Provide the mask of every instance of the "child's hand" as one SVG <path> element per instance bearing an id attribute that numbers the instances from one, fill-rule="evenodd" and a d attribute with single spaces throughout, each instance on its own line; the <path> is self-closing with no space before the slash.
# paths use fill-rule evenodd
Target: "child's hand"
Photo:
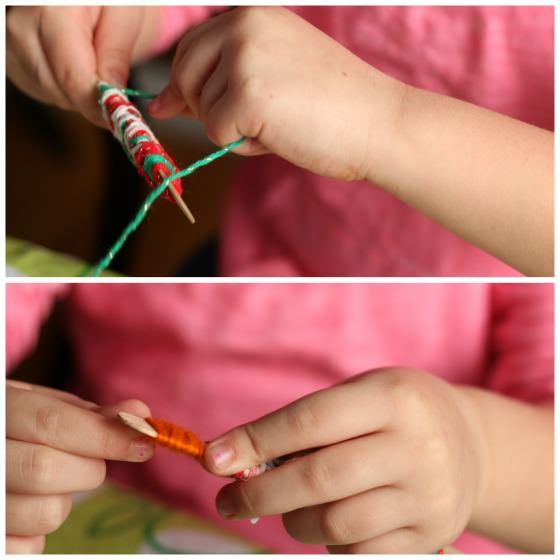
<path id="1" fill-rule="evenodd" d="M 117 86 L 125 86 L 134 52 L 142 52 L 151 40 L 157 21 L 157 7 L 87 6 L 75 7 L 41 6 L 37 7 L 12 7 L 7 14 L 7 52 L 6 61 L 8 78 L 22 91 L 40 101 L 68 109 L 79 111 L 95 124 L 104 125 L 95 97 L 95 84 L 99 77 Z"/>
<path id="2" fill-rule="evenodd" d="M 352 378 L 347 382 L 310 395 L 256 421 L 234 429 L 210 444 L 204 456 L 209 469 L 216 474 L 228 475 L 277 457 L 307 449 L 321 448 L 251 480 L 227 485 L 219 492 L 216 502 L 218 510 L 225 518 L 252 518 L 283 513 L 284 526 L 294 538 L 302 542 L 329 545 L 332 552 L 377 553 L 429 553 L 453 542 L 468 523 L 483 484 L 483 448 L 471 407 L 458 388 L 420 371 L 398 368 L 380 370 Z"/>
<path id="3" fill-rule="evenodd" d="M 222 146 L 244 136 L 249 139 L 235 152 L 250 155 L 273 152 L 299 166 L 323 175 L 347 180 L 364 178 L 368 167 L 372 165 L 372 153 L 380 157 L 396 116 L 404 88 L 402 84 L 378 72 L 326 35 L 287 9 L 274 7 L 251 7 L 236 9 L 207 21 L 186 35 L 178 47 L 171 71 L 170 84 L 150 106 L 152 117 L 169 118 L 180 113 L 193 114 L 203 122 L 210 140 Z"/>
<path id="4" fill-rule="evenodd" d="M 125 401 L 117 406 L 102 409 L 73 395 L 51 389 L 8 381 L 6 397 L 6 531 L 7 535 L 6 548 L 8 553 L 40 553 L 44 547 L 44 536 L 57 529 L 69 514 L 72 503 L 71 492 L 95 489 L 105 480 L 105 459 L 132 461 L 145 461 L 153 455 L 153 445 L 145 438 L 136 436 L 127 428 L 111 418 L 118 411 L 124 410 L 143 416 L 150 415 L 147 407 L 138 401 Z"/>

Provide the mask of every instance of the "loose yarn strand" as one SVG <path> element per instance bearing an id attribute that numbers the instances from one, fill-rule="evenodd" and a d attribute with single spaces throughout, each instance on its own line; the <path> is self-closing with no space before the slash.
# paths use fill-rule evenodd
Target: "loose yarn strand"
<path id="1" fill-rule="evenodd" d="M 129 97 L 137 97 L 146 99 L 151 100 L 155 98 L 157 94 L 154 94 L 140 90 L 133 89 L 129 88 L 120 88 L 119 91 L 120 91 Z"/>
<path id="2" fill-rule="evenodd" d="M 106 254 L 93 269 L 89 269 L 81 276 L 99 277 L 104 270 L 108 268 L 115 256 L 121 249 L 128 238 L 141 224 L 153 203 L 162 194 L 172 181 L 188 176 L 201 167 L 205 166 L 222 157 L 243 143 L 246 138 L 241 138 L 221 149 L 195 162 L 185 169 L 167 177 L 157 188 L 150 193 L 132 220 L 127 226 L 113 245 Z"/>

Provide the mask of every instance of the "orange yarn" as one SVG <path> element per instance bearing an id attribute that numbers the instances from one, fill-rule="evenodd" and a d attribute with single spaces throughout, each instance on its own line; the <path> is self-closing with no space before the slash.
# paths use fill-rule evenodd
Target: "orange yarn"
<path id="1" fill-rule="evenodd" d="M 205 443 L 199 439 L 197 435 L 190 431 L 163 420 L 151 418 L 144 419 L 154 428 L 157 433 L 156 441 L 160 444 L 176 452 L 188 455 L 195 458 L 200 462 L 203 456 L 205 447 Z"/>

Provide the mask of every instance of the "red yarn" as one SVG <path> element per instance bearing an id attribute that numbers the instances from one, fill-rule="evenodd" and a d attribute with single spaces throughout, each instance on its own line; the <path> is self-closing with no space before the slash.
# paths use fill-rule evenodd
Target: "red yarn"
<path id="1" fill-rule="evenodd" d="M 153 136 L 138 109 L 127 100 L 123 94 L 114 93 L 105 99 L 104 104 L 111 130 L 115 131 L 115 121 L 112 117 L 116 110 L 122 107 L 127 107 L 126 112 L 135 117 L 125 123 L 123 134 L 126 138 L 127 130 L 133 122 L 141 126 L 127 140 L 146 135 L 148 138 L 140 141 L 133 157 L 139 174 L 143 177 L 152 189 L 158 186 L 169 176 L 180 171 L 163 147 Z M 149 174 L 145 159 L 150 155 L 157 155 L 163 157 L 170 166 L 161 163 L 157 163 L 151 166 Z M 181 179 L 175 179 L 171 184 L 179 195 L 183 194 Z M 174 202 L 173 198 L 168 189 L 163 192 L 163 197 Z M 128 152 L 128 146 L 125 141 L 124 147 Z"/>

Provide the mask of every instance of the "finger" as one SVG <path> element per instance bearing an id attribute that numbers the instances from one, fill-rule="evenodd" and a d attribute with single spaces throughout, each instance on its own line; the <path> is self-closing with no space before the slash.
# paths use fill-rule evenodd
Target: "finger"
<path id="1" fill-rule="evenodd" d="M 437 548 L 430 544 L 426 539 L 413 528 L 401 528 L 370 540 L 358 543 L 347 545 L 340 545 L 328 546 L 329 552 L 333 554 L 417 554 L 419 553 L 426 554 L 434 552 Z"/>
<path id="2" fill-rule="evenodd" d="M 224 146 L 244 136 L 246 140 L 232 152 L 249 157 L 271 152 L 258 139 L 263 129 L 264 124 L 257 113 L 249 110 L 251 103 L 238 102 L 235 98 L 236 93 L 228 89 L 208 110 L 204 124 L 207 135 L 212 142 L 219 146 Z"/>
<path id="3" fill-rule="evenodd" d="M 224 58 L 221 57 L 214 71 L 203 86 L 200 96 L 198 112 L 200 118 L 205 121 L 209 111 L 212 107 L 220 98 L 226 94 L 228 85 L 227 76 L 227 69 L 225 66 Z"/>
<path id="4" fill-rule="evenodd" d="M 171 118 L 186 112 L 194 116 L 194 114 L 188 106 L 180 91 L 177 88 L 176 83 L 169 83 L 162 91 L 162 92 L 148 104 L 148 111 L 151 116 L 158 119 L 164 119 Z"/>
<path id="5" fill-rule="evenodd" d="M 9 535 L 6 538 L 6 554 L 42 554 L 45 544 L 45 536 L 25 537 L 13 536 Z"/>
<path id="6" fill-rule="evenodd" d="M 93 46 L 93 21 L 86 16 L 85 8 L 79 7 L 60 7 L 45 11 L 44 21 L 40 28 L 39 37 L 54 77 L 59 88 L 71 104 L 92 121 L 99 120 L 100 116 L 96 98 L 95 87 L 97 80 L 96 55 Z"/>
<path id="7" fill-rule="evenodd" d="M 339 545 L 350 544 L 369 540 L 413 523 L 416 519 L 417 505 L 410 495 L 395 487 L 385 487 L 367 491 L 357 495 L 337 501 L 296 510 L 284 515 L 283 520 L 284 525 L 289 534 L 298 541 L 309 544 Z"/>
<path id="8" fill-rule="evenodd" d="M 7 380 L 6 383 L 9 387 L 16 389 L 33 391 L 33 392 L 55 398 L 82 408 L 91 410 L 99 408 L 97 404 L 89 401 L 85 401 L 76 395 L 63 391 L 43 386 L 23 382 L 16 380 Z"/>
<path id="9" fill-rule="evenodd" d="M 33 536 L 49 534 L 59 528 L 66 519 L 72 507 L 72 495 L 62 495 L 40 496 L 13 494 L 6 494 L 6 533 L 15 536 Z"/>
<path id="10" fill-rule="evenodd" d="M 205 83 L 214 70 L 219 60 L 222 47 L 222 38 L 220 34 L 199 32 L 198 36 L 187 45 L 189 46 L 177 52 L 171 69 L 169 86 L 151 103 L 151 109 L 154 115 L 164 119 L 177 115 L 186 104 L 193 113 L 198 116 L 200 94 Z"/>
<path id="11" fill-rule="evenodd" d="M 100 407 L 96 412 L 108 418 L 117 418 L 118 412 L 127 412 L 142 418 L 146 418 L 151 416 L 151 412 L 148 406 L 144 403 L 135 399 L 121 401 L 121 402 L 115 405 Z"/>
<path id="12" fill-rule="evenodd" d="M 224 13 L 214 16 L 203 21 L 194 27 L 190 29 L 180 41 L 177 46 L 173 60 L 172 65 L 176 65 L 183 55 L 191 46 L 194 42 L 204 35 L 215 34 L 217 28 L 227 25 L 227 19 L 231 17 L 231 12 L 224 12 Z"/>
<path id="13" fill-rule="evenodd" d="M 39 494 L 43 495 L 68 493 L 89 490 L 99 487 L 105 479 L 105 460 L 86 458 L 41 445 L 6 439 L 6 488 L 8 492 L 20 494 Z"/>
<path id="14" fill-rule="evenodd" d="M 327 447 L 285 464 L 249 481 L 231 484 L 223 488 L 217 496 L 218 511 L 225 513 L 227 518 L 251 518 L 283 513 L 297 509 L 342 499 L 378 487 L 392 484 L 401 479 L 411 470 L 407 461 L 402 457 L 399 446 L 393 444 L 394 435 L 381 433 L 344 442 Z"/>
<path id="15" fill-rule="evenodd" d="M 153 444 L 148 438 L 141 436 L 115 419 L 83 409 L 47 396 L 35 394 L 31 391 L 20 391 L 8 388 L 7 402 L 6 427 L 7 438 L 41 444 L 71 453 L 94 458 L 133 461 L 145 461 L 153 455 Z M 128 412 L 126 401 L 119 410 Z"/>
<path id="16" fill-rule="evenodd" d="M 130 69 L 132 54 L 142 26 L 143 11 L 135 6 L 112 6 L 103 8 L 95 33 L 94 46 L 97 57 L 97 70 L 100 78 L 117 87 L 125 87 L 127 83 Z"/>
<path id="17" fill-rule="evenodd" d="M 296 401 L 253 422 L 237 427 L 213 441 L 205 449 L 205 464 L 210 471 L 217 474 L 230 475 L 249 467 L 293 452 L 329 445 L 380 430 L 389 421 L 392 405 L 385 399 L 381 384 L 373 384 L 370 377 L 364 378 L 367 382 L 359 379 L 353 384 L 339 385 L 314 393 Z M 348 403 L 352 403 L 352 407 L 348 411 Z"/>
<path id="18" fill-rule="evenodd" d="M 38 34 L 40 8 L 19 7 L 10 11 L 7 17 L 7 41 L 6 64 L 8 77 L 20 89 L 35 99 L 45 103 L 54 104 L 65 109 L 73 108 L 56 83 L 45 55 Z"/>

